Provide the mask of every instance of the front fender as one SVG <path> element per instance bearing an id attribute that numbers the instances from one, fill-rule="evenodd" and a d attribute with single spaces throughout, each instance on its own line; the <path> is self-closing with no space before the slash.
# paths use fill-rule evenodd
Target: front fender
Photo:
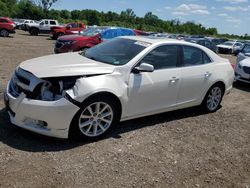
<path id="1" fill-rule="evenodd" d="M 103 92 L 107 92 L 112 94 L 119 98 L 120 101 L 122 105 L 122 109 L 126 108 L 125 107 L 124 103 L 125 104 L 128 100 L 127 92 L 128 86 L 123 80 L 121 75 L 119 74 L 121 73 L 115 73 L 111 74 L 106 74 L 97 76 L 83 77 L 77 80 L 75 85 L 70 93 L 69 93 L 72 98 L 76 101 L 81 103 L 89 97 L 97 93 Z"/>

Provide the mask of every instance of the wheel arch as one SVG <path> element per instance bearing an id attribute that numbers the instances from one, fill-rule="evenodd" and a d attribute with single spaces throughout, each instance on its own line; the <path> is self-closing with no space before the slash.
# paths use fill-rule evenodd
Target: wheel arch
<path id="1" fill-rule="evenodd" d="M 123 108 L 122 107 L 122 103 L 119 97 L 113 93 L 108 91 L 101 91 L 96 93 L 95 93 L 89 96 L 81 102 L 81 105 L 84 105 L 85 102 L 91 99 L 99 97 L 108 97 L 112 99 L 115 103 L 117 106 L 119 110 L 119 120 L 120 120 L 122 113 Z"/>
<path id="2" fill-rule="evenodd" d="M 222 86 L 223 88 L 223 96 L 224 96 L 226 88 L 226 84 L 221 80 L 217 80 L 219 81 L 214 82 L 207 90 L 202 98 L 202 101 L 201 102 L 203 103 L 208 93 L 212 87 L 218 84 Z"/>

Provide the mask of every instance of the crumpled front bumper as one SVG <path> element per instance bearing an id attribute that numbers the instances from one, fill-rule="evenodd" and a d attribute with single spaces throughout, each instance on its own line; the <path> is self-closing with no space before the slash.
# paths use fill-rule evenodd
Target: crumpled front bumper
<path id="1" fill-rule="evenodd" d="M 69 129 L 72 119 L 79 109 L 80 108 L 70 102 L 66 99 L 62 98 L 56 101 L 44 101 L 28 99 L 24 93 L 22 93 L 16 98 L 12 96 L 9 92 L 9 84 L 6 92 L 4 97 L 6 106 L 10 117 L 11 122 L 15 125 L 28 130 L 47 136 L 66 139 L 68 136 Z"/>

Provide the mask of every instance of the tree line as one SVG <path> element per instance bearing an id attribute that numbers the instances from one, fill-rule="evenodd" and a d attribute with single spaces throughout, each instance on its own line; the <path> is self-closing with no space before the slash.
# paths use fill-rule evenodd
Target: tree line
<path id="1" fill-rule="evenodd" d="M 216 28 L 207 28 L 200 24 L 191 21 L 183 23 L 178 20 L 163 20 L 159 18 L 151 12 L 146 13 L 144 17 L 138 17 L 131 8 L 118 13 L 110 11 L 106 12 L 101 12 L 94 10 L 74 10 L 70 11 L 66 10 L 60 10 L 50 9 L 57 0 L 0 0 L 0 16 L 7 16 L 13 18 L 17 18 L 38 20 L 47 18 L 52 19 L 56 19 L 60 22 L 65 23 L 75 21 L 80 21 L 86 24 L 91 25 L 101 25 L 116 26 L 127 27 L 146 31 L 157 32 L 162 32 L 184 34 L 197 35 L 201 35 L 218 36 L 228 38 L 237 38 L 250 40 L 250 36 L 246 35 L 242 36 L 226 34 L 220 36 Z"/>

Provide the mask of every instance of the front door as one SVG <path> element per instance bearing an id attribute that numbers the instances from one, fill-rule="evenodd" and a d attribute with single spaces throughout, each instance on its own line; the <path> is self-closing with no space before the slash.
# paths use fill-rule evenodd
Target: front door
<path id="1" fill-rule="evenodd" d="M 178 53 L 179 51 L 179 46 L 175 45 L 165 45 L 156 48 L 146 55 L 142 60 L 137 66 L 141 63 L 147 63 L 153 65 L 155 69 L 154 72 L 148 73 L 150 72 L 131 73 L 129 78 L 128 105 L 128 111 L 127 113 L 129 117 L 144 114 L 152 114 L 152 113 L 166 110 L 168 108 L 175 106 L 178 94 L 180 83 L 180 71 L 179 67 L 177 67 L 179 59 Z"/>

